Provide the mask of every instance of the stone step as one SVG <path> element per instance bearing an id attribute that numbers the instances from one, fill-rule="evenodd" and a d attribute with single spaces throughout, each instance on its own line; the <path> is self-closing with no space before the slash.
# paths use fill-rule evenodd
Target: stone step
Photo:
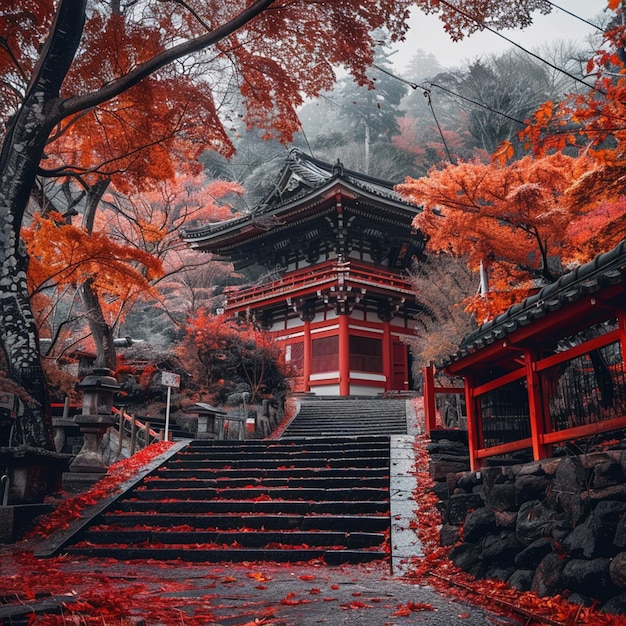
<path id="1" fill-rule="evenodd" d="M 307 460 L 313 462 L 323 459 L 338 457 L 346 460 L 379 456 L 387 457 L 389 453 L 388 448 L 380 447 L 374 447 L 370 449 L 341 449 L 336 447 L 313 451 L 304 449 L 285 451 L 250 451 L 246 450 L 240 451 L 214 451 L 198 450 L 182 454 L 169 463 L 192 461 L 204 461 L 211 462 L 220 461 L 226 463 L 232 460 L 241 461 L 274 460 L 285 460 L 294 459 Z"/>
<path id="2" fill-rule="evenodd" d="M 141 547 L 141 543 L 164 547 L 193 544 L 193 549 L 219 549 L 229 546 L 248 548 L 271 548 L 278 544 L 285 546 L 298 546 L 305 544 L 310 547 L 324 547 L 328 549 L 360 549 L 376 547 L 385 541 L 384 533 L 321 531 L 310 532 L 304 531 L 266 531 L 255 529 L 252 533 L 235 530 L 204 531 L 198 530 L 186 531 L 143 529 L 139 530 L 123 529 L 107 529 L 101 526 L 86 532 L 75 547 L 121 544 Z"/>
<path id="3" fill-rule="evenodd" d="M 280 562 L 319 559 L 330 563 L 359 562 L 389 558 L 390 507 L 389 494 L 390 451 L 389 437 L 347 438 L 338 437 L 331 440 L 315 439 L 242 442 L 192 442 L 156 468 L 139 483 L 83 527 L 62 550 L 67 553 L 123 559 L 176 558 L 197 562 L 276 560 Z"/>
<path id="4" fill-rule="evenodd" d="M 354 469 L 359 468 L 388 467 L 389 461 L 389 452 L 386 456 L 346 458 L 342 456 L 316 459 L 293 458 L 289 460 L 289 467 L 306 469 L 311 468 L 339 468 L 346 467 Z M 281 467 L 286 467 L 285 459 L 266 459 L 230 458 L 228 462 L 228 469 L 235 468 L 266 469 L 277 469 Z M 223 460 L 204 459 L 197 459 L 191 460 L 183 458 L 170 461 L 168 468 L 177 469 L 200 468 L 224 468 L 225 464 Z"/>
<path id="5" fill-rule="evenodd" d="M 391 425 L 382 425 L 377 424 L 369 427 L 365 426 L 361 423 L 351 426 L 344 424 L 340 425 L 326 424 L 315 421 L 309 424 L 298 422 L 292 424 L 289 428 L 289 433 L 290 437 L 317 436 L 330 437 L 340 437 L 350 433 L 357 434 L 367 428 L 368 432 L 375 432 L 381 435 L 402 434 L 406 434 L 406 423 Z"/>
<path id="6" fill-rule="evenodd" d="M 118 502 L 118 510 L 125 512 L 144 512 L 148 514 L 152 512 L 165 513 L 192 513 L 209 515 L 230 513 L 237 514 L 253 514 L 264 515 L 268 514 L 319 515 L 346 515 L 357 514 L 361 515 L 388 514 L 389 510 L 389 500 L 343 501 L 335 501 L 311 502 L 295 500 L 191 500 L 165 501 L 135 500 L 123 500 Z"/>
<path id="7" fill-rule="evenodd" d="M 302 445 L 301 441 L 295 441 L 289 438 L 282 438 L 277 440 L 246 440 L 243 446 L 241 441 L 194 440 L 180 453 L 185 454 L 204 449 L 210 449 L 216 451 L 225 451 L 240 450 L 246 452 L 257 450 L 298 450 Z M 324 438 L 313 438 L 308 441 L 307 450 L 324 449 L 337 449 L 338 445 L 344 450 L 382 448 L 388 447 L 388 437 L 374 435 L 372 436 L 347 436 L 338 441 L 329 441 Z"/>
<path id="8" fill-rule="evenodd" d="M 242 480 L 254 480 L 282 478 L 288 470 L 288 476 L 296 480 L 311 478 L 320 478 L 325 480 L 339 478 L 359 477 L 365 480 L 388 477 L 389 473 L 386 466 L 370 468 L 357 468 L 352 471 L 348 468 L 339 467 L 335 468 L 298 468 L 286 467 L 271 469 L 235 468 L 206 468 L 181 469 L 161 468 L 156 476 L 168 479 L 183 479 L 195 478 L 199 480 L 219 480 L 223 479 Z"/>
<path id="9" fill-rule="evenodd" d="M 289 424 L 284 433 L 286 437 L 296 438 L 314 436 L 329 438 L 333 437 L 366 435 L 367 436 L 396 435 L 407 433 L 406 413 L 406 402 L 402 400 L 373 399 L 368 400 L 336 399 L 307 400 L 301 402 L 300 409 L 293 421 Z"/>
<path id="10" fill-rule="evenodd" d="M 334 488 L 330 489 L 321 486 L 317 488 L 298 488 L 292 489 L 283 487 L 274 489 L 253 487 L 240 489 L 231 489 L 189 488 L 181 490 L 177 489 L 152 489 L 140 488 L 134 491 L 134 497 L 138 499 L 155 501 L 181 499 L 187 500 L 251 500 L 264 499 L 284 502 L 301 500 L 321 502 L 328 501 L 388 500 L 389 494 L 388 489 L 382 488 L 371 488 L 364 486 L 355 488 L 339 489 Z"/>
<path id="11" fill-rule="evenodd" d="M 290 488 L 305 489 L 318 486 L 322 477 L 291 477 L 282 472 L 283 477 L 272 477 L 206 478 L 202 477 L 186 479 L 171 477 L 169 472 L 164 472 L 144 482 L 145 489 L 156 489 L 175 490 L 186 489 L 192 490 L 199 489 L 210 489 L 218 491 L 226 489 L 233 490 L 251 487 L 272 489 L 289 487 Z M 389 484 L 389 476 L 372 476 L 364 477 L 358 473 L 354 475 L 330 477 L 323 476 L 324 489 L 353 488 L 361 488 L 365 485 L 370 488 L 387 488 Z"/>
<path id="12" fill-rule="evenodd" d="M 322 560 L 328 565 L 335 565 L 364 563 L 378 560 L 387 560 L 389 556 L 388 552 L 381 550 L 361 550 L 310 548 L 295 548 L 287 549 L 283 547 L 274 549 L 235 548 L 203 550 L 194 550 L 183 547 L 163 548 L 148 547 L 144 548 L 126 547 L 72 547 L 65 550 L 69 554 L 78 555 L 93 558 L 108 558 L 120 560 L 180 560 L 186 562 L 217 563 L 240 562 L 257 562 L 262 561 L 295 563 L 316 560 Z"/>
<path id="13" fill-rule="evenodd" d="M 342 530 L 346 532 L 364 531 L 371 532 L 383 532 L 389 528 L 389 515 L 302 515 L 280 514 L 248 515 L 237 513 L 226 515 L 213 514 L 163 513 L 150 513 L 149 520 L 151 527 L 155 530 L 189 526 L 197 529 L 228 530 L 240 528 L 270 530 Z M 101 519 L 101 525 L 121 527 L 130 527 L 143 525 L 147 522 L 145 513 L 118 513 L 112 515 L 106 514 Z"/>

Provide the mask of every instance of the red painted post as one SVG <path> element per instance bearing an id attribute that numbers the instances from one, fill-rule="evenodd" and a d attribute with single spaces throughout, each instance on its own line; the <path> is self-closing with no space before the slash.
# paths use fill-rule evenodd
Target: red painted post
<path id="1" fill-rule="evenodd" d="M 617 311 L 617 317 L 620 334 L 620 342 L 622 361 L 622 366 L 624 369 L 626 362 L 626 312 L 622 311 Z"/>
<path id="2" fill-rule="evenodd" d="M 525 361 L 527 388 L 528 392 L 529 412 L 531 435 L 534 461 L 550 456 L 550 446 L 546 446 L 542 440 L 545 431 L 544 406 L 542 402 L 541 385 L 541 379 L 535 367 L 536 361 L 535 354 L 530 350 L 525 350 Z"/>
<path id="3" fill-rule="evenodd" d="M 476 405 L 473 389 L 473 382 L 467 374 L 464 379 L 467 420 L 468 443 L 470 462 L 470 471 L 477 471 L 481 466 L 481 462 L 477 455 L 477 450 L 482 447 L 482 424 L 478 422 L 481 418 L 480 411 Z"/>
<path id="4" fill-rule="evenodd" d="M 306 318 L 304 322 L 303 355 L 303 391 L 306 392 L 310 391 L 310 382 L 312 362 L 312 350 L 311 327 L 311 321 Z"/>
<path id="5" fill-rule="evenodd" d="M 349 341 L 349 316 L 345 314 L 338 315 L 339 325 L 339 336 L 338 340 L 339 358 L 339 396 L 350 396 L 350 364 Z"/>
<path id="6" fill-rule="evenodd" d="M 393 380 L 392 357 L 392 345 L 390 323 L 387 319 L 383 321 L 382 358 L 383 373 L 385 377 L 385 390 L 387 391 L 391 390 L 394 382 Z"/>
<path id="7" fill-rule="evenodd" d="M 424 401 L 425 423 L 426 435 L 430 437 L 431 430 L 436 429 L 436 410 L 435 397 L 434 374 L 434 367 L 432 364 L 423 368 L 424 386 Z"/>

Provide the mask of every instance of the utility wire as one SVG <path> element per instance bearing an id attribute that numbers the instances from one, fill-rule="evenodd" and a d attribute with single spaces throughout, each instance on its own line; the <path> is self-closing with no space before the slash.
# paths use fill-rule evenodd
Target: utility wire
<path id="1" fill-rule="evenodd" d="M 421 87 L 419 85 L 396 75 L 381 66 L 376 64 L 372 64 L 372 68 L 373 67 L 395 79 L 409 86 L 415 90 Z"/>
<path id="2" fill-rule="evenodd" d="M 428 104 L 432 114 L 443 144 L 450 163 L 454 165 L 455 162 L 449 149 L 442 129 L 435 113 L 431 98 L 431 94 L 430 90 L 422 88 L 423 90 L 423 94 L 427 99 Z"/>
<path id="3" fill-rule="evenodd" d="M 567 76 L 576 82 L 583 84 L 586 88 L 591 89 L 603 95 L 607 94 L 595 85 L 592 85 L 564 69 L 559 67 L 547 60 L 525 48 L 511 39 L 505 36 L 494 29 L 481 23 L 478 19 L 465 11 L 444 0 L 440 0 L 440 2 L 469 20 L 477 23 L 483 29 L 493 33 L 519 49 L 543 63 Z"/>
<path id="4" fill-rule="evenodd" d="M 566 9 L 554 3 L 549 0 L 543 0 L 548 4 L 553 7 L 588 25 L 596 29 L 600 32 L 604 32 L 602 28 L 595 24 Z"/>
<path id="5" fill-rule="evenodd" d="M 457 93 L 447 88 L 437 84 L 431 81 L 428 81 L 428 85 L 435 87 L 443 91 L 448 93 L 453 96 L 485 109 L 493 113 L 501 116 L 509 120 L 517 123 L 523 126 L 527 125 L 527 122 L 520 120 L 500 111 L 494 109 L 486 105 Z"/>
<path id="6" fill-rule="evenodd" d="M 420 89 L 426 98 L 441 139 L 450 162 L 454 163 L 453 158 L 446 142 L 446 140 L 436 115 L 432 101 L 432 90 L 428 87 L 422 86 L 398 76 L 376 64 L 371 65 L 380 71 L 401 82 L 406 84 L 415 90 Z M 521 125 L 525 126 L 526 122 L 520 120 L 477 101 L 461 95 L 449 89 L 428 80 L 428 85 L 435 87 L 453 96 L 466 101 L 484 109 L 490 112 L 503 117 Z"/>

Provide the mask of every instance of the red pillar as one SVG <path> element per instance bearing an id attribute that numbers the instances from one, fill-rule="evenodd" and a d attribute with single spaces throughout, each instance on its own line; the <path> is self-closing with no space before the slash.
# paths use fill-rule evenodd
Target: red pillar
<path id="1" fill-rule="evenodd" d="M 383 324 L 382 363 L 383 369 L 383 373 L 385 377 L 385 390 L 387 391 L 392 389 L 393 379 L 392 348 L 391 331 L 390 322 L 384 319 Z"/>
<path id="2" fill-rule="evenodd" d="M 434 379 L 434 365 L 429 365 L 423 369 L 424 385 L 424 401 L 425 427 L 426 435 L 430 437 L 431 430 L 436 429 L 436 411 Z"/>
<path id="3" fill-rule="evenodd" d="M 303 391 L 307 392 L 310 391 L 310 382 L 312 358 L 311 321 L 307 319 L 304 322 L 304 335 L 303 342 L 304 346 L 303 355 Z"/>
<path id="4" fill-rule="evenodd" d="M 474 383 L 470 376 L 466 375 L 464 381 L 466 403 L 468 443 L 470 462 L 470 470 L 475 471 L 479 470 L 481 466 L 481 461 L 477 456 L 477 450 L 483 447 L 482 426 L 482 416 L 476 400 L 473 389 Z"/>
<path id="5" fill-rule="evenodd" d="M 528 396 L 530 425 L 534 460 L 550 457 L 551 447 L 542 443 L 542 438 L 546 431 L 544 415 L 544 406 L 542 402 L 542 397 L 540 384 L 540 378 L 535 366 L 536 361 L 535 354 L 529 350 L 525 350 L 525 357 L 526 377 Z"/>
<path id="6" fill-rule="evenodd" d="M 622 311 L 618 311 L 617 314 L 618 325 L 620 332 L 620 339 L 622 359 L 622 367 L 626 367 L 626 314 Z"/>
<path id="7" fill-rule="evenodd" d="M 350 396 L 350 365 L 349 342 L 349 316 L 345 314 L 338 315 L 339 325 L 339 335 L 338 339 L 339 347 L 339 390 L 340 396 Z"/>

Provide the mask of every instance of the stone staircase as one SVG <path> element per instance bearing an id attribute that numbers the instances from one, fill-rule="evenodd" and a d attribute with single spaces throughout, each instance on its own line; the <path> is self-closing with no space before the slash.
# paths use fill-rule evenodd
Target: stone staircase
<path id="1" fill-rule="evenodd" d="M 394 435 L 407 434 L 406 399 L 369 398 L 365 399 L 351 398 L 305 398 L 301 399 L 299 412 L 284 432 L 284 437 L 322 437 L 376 435 Z"/>
<path id="2" fill-rule="evenodd" d="M 308 561 L 319 558 L 329 564 L 364 562 L 389 558 L 390 506 L 389 495 L 390 445 L 388 436 L 344 437 L 253 441 L 216 441 L 196 440 L 183 447 L 131 489 L 118 498 L 57 547 L 66 554 L 121 559 L 179 559 L 196 562 L 247 561 Z"/>

